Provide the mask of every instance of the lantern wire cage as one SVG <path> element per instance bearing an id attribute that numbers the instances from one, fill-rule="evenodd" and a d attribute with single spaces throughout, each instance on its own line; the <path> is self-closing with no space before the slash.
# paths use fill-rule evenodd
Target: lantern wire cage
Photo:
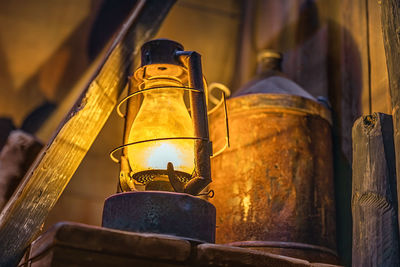
<path id="1" fill-rule="evenodd" d="M 115 155 L 116 152 L 125 148 L 129 146 L 133 146 L 139 144 L 149 142 L 168 140 L 200 140 L 209 142 L 209 139 L 200 137 L 192 136 L 184 136 L 180 137 L 171 137 L 150 139 L 127 143 L 117 147 L 112 150 L 109 154 L 111 159 L 116 163 L 120 163 L 120 161 Z M 155 87 L 144 89 L 139 90 L 128 95 L 121 100 L 117 106 L 117 113 L 120 117 L 125 118 L 126 116 L 121 110 L 121 106 L 128 100 L 133 97 L 146 92 L 154 90 L 161 90 L 166 88 L 173 89 L 188 91 L 195 93 L 203 94 L 205 93 L 195 88 L 186 87 L 182 86 L 158 86 L 160 87 Z M 222 97 L 213 109 L 208 112 L 208 114 L 211 114 L 222 106 L 224 107 L 225 122 L 226 128 L 226 141 L 223 147 L 211 156 L 211 158 L 220 155 L 224 151 L 230 146 L 229 137 L 229 127 L 228 122 L 226 100 L 225 91 L 222 91 Z M 144 184 L 152 180 L 156 176 L 165 174 L 166 170 L 146 170 L 148 171 L 143 171 L 132 174 L 131 178 L 135 180 L 140 183 Z M 189 181 L 194 175 L 194 173 L 190 174 L 181 171 L 175 170 L 175 175 L 181 182 L 185 183 Z M 130 82 L 128 86 L 132 86 Z M 214 96 L 214 104 L 216 98 Z M 190 114 L 190 107 L 188 110 Z"/>
<path id="2" fill-rule="evenodd" d="M 225 92 L 222 92 L 222 97 L 220 101 L 208 114 L 215 112 L 222 104 L 224 108 L 224 116 L 226 127 L 226 142 L 223 148 L 213 154 L 212 157 L 215 157 L 220 154 L 230 146 L 229 127 L 228 121 L 226 101 L 226 97 Z M 184 87 L 180 87 L 168 86 L 166 87 L 157 87 L 145 89 L 135 92 L 123 98 L 117 106 L 117 114 L 124 119 L 126 115 L 121 112 L 121 107 L 124 102 L 136 95 L 141 94 L 147 91 L 163 89 L 164 88 L 171 88 L 184 90 L 191 91 L 197 93 L 203 93 L 195 88 Z M 131 146 L 137 144 L 146 142 L 166 140 L 183 139 L 201 140 L 206 141 L 210 141 L 206 138 L 194 137 L 172 137 L 170 138 L 160 138 L 144 140 L 141 141 L 124 144 L 114 149 L 110 153 L 110 158 L 117 163 L 121 163 L 114 155 L 114 153 L 125 147 Z"/>

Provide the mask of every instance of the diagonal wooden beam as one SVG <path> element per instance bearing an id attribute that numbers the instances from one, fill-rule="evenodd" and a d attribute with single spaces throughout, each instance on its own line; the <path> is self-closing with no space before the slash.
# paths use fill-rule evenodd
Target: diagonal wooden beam
<path id="1" fill-rule="evenodd" d="M 138 0 L 136 6 L 120 29 L 104 58 L 96 71 L 90 84 L 86 86 L 75 105 L 69 112 L 54 136 L 35 161 L 12 197 L 0 215 L 0 266 L 16 266 L 25 250 L 35 237 L 49 212 L 53 207 L 95 139 L 112 111 L 122 90 L 126 84 L 127 78 L 132 66 L 133 59 L 138 53 L 140 46 L 154 35 L 174 2 L 174 0 Z"/>

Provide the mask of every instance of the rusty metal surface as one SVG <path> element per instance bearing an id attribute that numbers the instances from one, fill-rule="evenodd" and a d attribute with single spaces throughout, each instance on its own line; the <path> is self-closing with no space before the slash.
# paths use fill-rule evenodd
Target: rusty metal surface
<path id="1" fill-rule="evenodd" d="M 329 112 L 316 102 L 301 97 L 279 94 L 254 94 L 234 98 L 227 100 L 230 129 L 231 147 L 220 155 L 212 159 L 212 171 L 213 183 L 211 188 L 215 190 L 215 197 L 210 201 L 217 207 L 217 243 L 228 243 L 238 241 L 273 241 L 301 243 L 336 249 L 335 216 L 330 118 Z M 210 135 L 215 148 L 223 146 L 225 135 L 223 114 L 217 112 L 210 116 Z"/>
<path id="2" fill-rule="evenodd" d="M 207 201 L 187 194 L 180 193 L 153 191 L 137 191 L 135 192 L 126 192 L 114 195 L 108 198 L 105 202 L 103 214 L 102 226 L 108 228 L 134 232 L 166 234 L 212 243 L 215 243 L 215 228 L 216 214 L 215 207 Z"/>

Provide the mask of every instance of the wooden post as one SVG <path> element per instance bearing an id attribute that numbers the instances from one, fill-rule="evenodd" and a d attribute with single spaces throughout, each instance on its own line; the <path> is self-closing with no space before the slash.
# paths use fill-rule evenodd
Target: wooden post
<path id="1" fill-rule="evenodd" d="M 397 201 L 394 148 L 392 119 L 390 115 L 379 113 L 374 113 L 373 115 L 365 116 L 358 119 L 354 124 L 352 133 L 353 143 L 353 170 L 352 193 L 353 237 L 353 241 L 352 258 L 353 266 L 399 266 L 399 244 L 397 214 Z"/>
<path id="2" fill-rule="evenodd" d="M 16 266 L 25 250 L 34 239 L 48 214 L 53 207 L 79 165 L 114 108 L 130 74 L 133 60 L 142 44 L 150 39 L 156 32 L 175 0 L 162 1 L 154 0 L 138 0 L 127 19 L 121 27 L 97 68 L 90 83 L 82 91 L 80 96 L 59 127 L 53 138 L 42 151 L 28 172 L 12 197 L 0 215 L 0 266 Z"/>
<path id="3" fill-rule="evenodd" d="M 392 109 L 394 133 L 395 152 L 396 156 L 397 184 L 397 191 L 400 192 L 400 69 L 399 65 L 400 59 L 400 0 L 381 0 L 381 20 L 384 44 L 388 74 L 390 90 Z"/>

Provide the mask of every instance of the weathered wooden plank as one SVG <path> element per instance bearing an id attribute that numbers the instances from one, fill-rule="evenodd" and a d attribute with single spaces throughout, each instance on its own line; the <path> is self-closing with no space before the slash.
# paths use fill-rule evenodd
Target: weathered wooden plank
<path id="1" fill-rule="evenodd" d="M 381 0 L 381 20 L 384 43 L 390 90 L 392 109 L 394 133 L 394 137 L 396 160 L 397 188 L 397 191 L 400 192 L 400 67 L 399 69 L 400 56 L 400 1 L 396 0 Z"/>
<path id="2" fill-rule="evenodd" d="M 263 266 L 296 267 L 339 267 L 341 266 L 319 263 L 311 263 L 305 260 L 283 256 L 261 251 L 223 245 L 207 244 L 197 244 L 174 236 L 157 234 L 133 233 L 74 223 L 65 223 L 58 223 L 32 243 L 30 251 L 23 264 L 27 266 L 118 266 L 152 266 L 157 267 L 190 266 L 194 267 L 201 266 Z"/>
<path id="3" fill-rule="evenodd" d="M 190 242 L 173 236 L 141 233 L 132 233 L 82 224 L 66 222 L 62 222 L 55 225 L 31 244 L 29 259 L 39 266 L 144 266 L 182 266 L 183 263 L 188 260 L 191 254 L 191 246 Z"/>
<path id="4" fill-rule="evenodd" d="M 137 4 L 119 31 L 94 76 L 92 81 L 84 90 L 74 106 L 69 112 L 53 138 L 46 147 L 27 173 L 22 182 L 0 215 L 0 266 L 15 266 L 32 240 L 38 232 L 48 213 L 54 205 L 104 124 L 115 105 L 120 94 L 126 82 L 134 57 L 138 52 L 141 45 L 155 34 L 157 29 L 175 1 L 138 0 Z"/>
<path id="5" fill-rule="evenodd" d="M 378 112 L 390 114 L 391 112 L 390 92 L 387 69 L 386 66 L 386 58 L 383 56 L 385 52 L 384 48 L 381 21 L 380 1 L 367 1 L 368 9 L 369 46 L 370 54 L 369 60 L 371 64 L 370 65 L 371 107 L 372 112 Z M 367 103 L 362 103 L 363 108 Z"/>
<path id="6" fill-rule="evenodd" d="M 353 233 L 352 266 L 399 266 L 399 245 L 397 217 L 397 201 L 394 146 L 393 137 L 392 116 L 380 113 L 375 113 L 372 115 L 364 116 L 360 118 L 355 122 L 352 133 L 353 139 L 353 164 L 352 199 Z"/>
<path id="7" fill-rule="evenodd" d="M 262 251 L 248 249 L 223 245 L 209 244 L 202 244 L 197 246 L 196 257 L 193 266 L 254 266 L 268 266 L 291 267 L 341 267 L 337 265 L 318 263 L 311 263 L 305 260 L 278 255 Z"/>

